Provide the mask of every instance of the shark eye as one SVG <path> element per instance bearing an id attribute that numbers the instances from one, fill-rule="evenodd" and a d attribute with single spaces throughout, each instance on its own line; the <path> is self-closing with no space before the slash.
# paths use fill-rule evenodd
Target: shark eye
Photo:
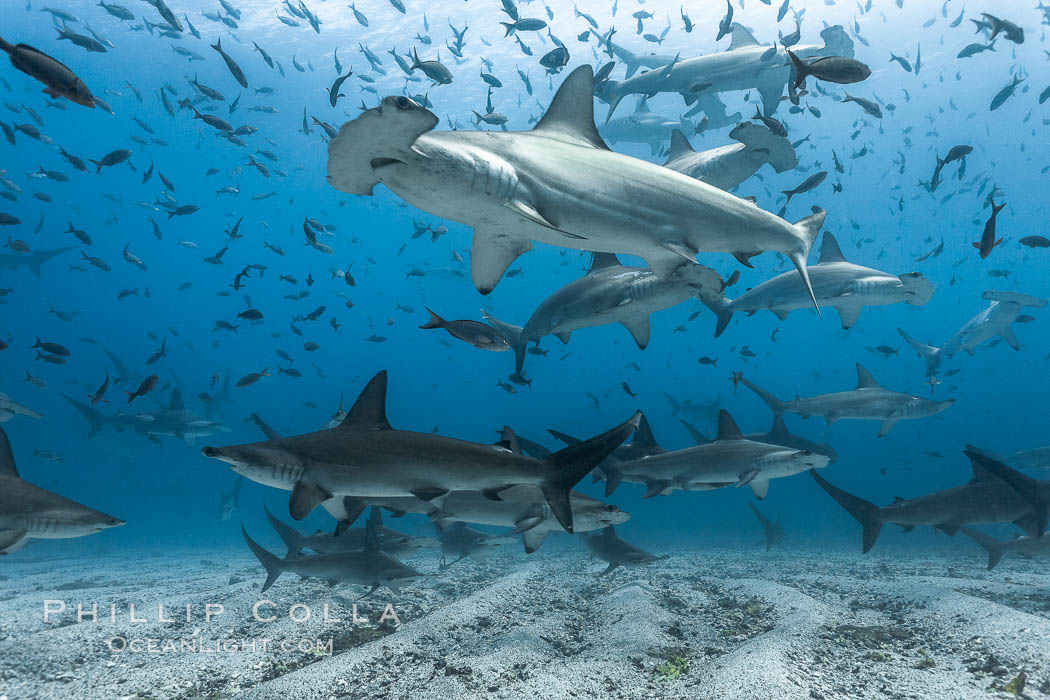
<path id="1" fill-rule="evenodd" d="M 410 101 L 407 97 L 403 96 L 400 96 L 396 98 L 396 103 L 399 109 L 406 109 L 410 106 Z"/>
<path id="2" fill-rule="evenodd" d="M 607 505 L 606 507 L 606 511 L 609 512 L 615 512 L 619 509 L 614 505 Z"/>

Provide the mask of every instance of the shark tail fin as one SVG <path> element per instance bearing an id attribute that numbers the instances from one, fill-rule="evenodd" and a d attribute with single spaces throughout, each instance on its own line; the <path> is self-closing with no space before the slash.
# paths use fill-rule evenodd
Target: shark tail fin
<path id="1" fill-rule="evenodd" d="M 267 577 L 262 587 L 261 591 L 266 591 L 275 581 L 283 571 L 281 560 L 277 557 L 263 548 L 251 539 L 242 525 L 242 533 L 245 540 L 251 550 L 256 556 L 266 571 Z"/>
<path id="2" fill-rule="evenodd" d="M 862 540 L 863 552 L 867 553 L 875 543 L 883 523 L 878 506 L 846 492 L 829 483 L 814 470 L 810 469 L 810 474 L 825 491 L 862 525 L 863 531 Z"/>
<path id="3" fill-rule="evenodd" d="M 970 458 L 972 463 L 990 472 L 1014 489 L 1021 498 L 1031 506 L 1035 514 L 1035 520 L 1036 526 L 1034 535 L 1039 538 L 1046 531 L 1050 512 L 1050 502 L 1041 487 L 1040 482 L 1002 463 L 987 456 L 971 445 L 967 445 L 964 453 Z"/>
<path id="4" fill-rule="evenodd" d="M 731 300 L 722 295 L 715 296 L 708 294 L 699 297 L 704 305 L 716 315 L 716 323 L 714 335 L 717 338 L 725 331 L 734 313 Z"/>
<path id="5" fill-rule="evenodd" d="M 785 411 L 783 402 L 774 395 L 758 386 L 746 378 L 741 378 L 740 381 L 748 388 L 761 398 L 773 412 L 775 416 L 782 416 Z"/>
<path id="6" fill-rule="evenodd" d="M 89 429 L 88 438 L 90 439 L 99 433 L 105 423 L 105 416 L 99 411 L 63 393 L 63 397 L 79 411 L 89 422 Z"/>
<path id="7" fill-rule="evenodd" d="M 637 413 L 624 423 L 596 436 L 565 448 L 553 454 L 544 461 L 546 475 L 540 485 L 542 491 L 555 516 L 566 532 L 573 533 L 573 519 L 570 501 L 570 490 L 593 469 L 607 457 L 637 429 L 642 415 Z"/>
<path id="8" fill-rule="evenodd" d="M 609 110 L 605 121 L 606 125 L 611 119 L 615 111 L 619 104 L 626 95 L 618 92 L 620 85 L 619 81 L 611 80 L 606 80 L 602 88 L 603 95 L 609 105 Z"/>
<path id="9" fill-rule="evenodd" d="M 982 532 L 977 531 L 967 527 L 962 527 L 960 530 L 980 545 L 988 554 L 987 570 L 992 570 L 1001 559 L 1005 551 L 1001 542 Z"/>
<path id="10" fill-rule="evenodd" d="M 287 547 L 286 560 L 298 557 L 302 549 L 301 543 L 302 535 L 297 531 L 280 520 L 264 507 L 265 512 L 271 525 Z"/>
<path id="11" fill-rule="evenodd" d="M 800 239 L 801 247 L 788 255 L 801 276 L 819 317 L 821 313 L 809 276 L 806 264 L 810 251 L 818 236 L 826 217 L 826 211 L 818 207 L 813 207 L 812 214 L 794 223 L 794 227 Z"/>
<path id="12" fill-rule="evenodd" d="M 900 328 L 898 328 L 899 335 L 918 353 L 920 357 L 926 360 L 927 364 L 927 376 L 932 376 L 936 371 L 942 359 L 940 348 L 921 343 L 910 336 Z"/>

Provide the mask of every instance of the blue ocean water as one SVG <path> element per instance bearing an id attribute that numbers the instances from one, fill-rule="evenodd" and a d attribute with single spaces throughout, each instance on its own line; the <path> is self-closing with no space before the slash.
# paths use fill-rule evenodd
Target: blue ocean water
<path id="1" fill-rule="evenodd" d="M 2 232 L 37 250 L 77 245 L 33 275 L 27 268 L 0 271 L 0 315 L 2 391 L 45 417 L 6 423 L 23 478 L 128 521 L 127 526 L 85 539 L 33 543 L 58 551 L 240 543 L 239 523 L 263 529 L 262 503 L 282 513 L 288 493 L 248 483 L 236 518 L 218 523 L 218 494 L 235 480 L 227 466 L 200 456 L 201 445 L 252 442 L 263 437 L 247 417 L 255 412 L 284 435 L 317 430 L 381 368 L 390 371 L 388 415 L 393 426 L 490 443 L 504 425 L 555 448 L 548 427 L 588 437 L 644 410 L 665 449 L 692 444 L 663 394 L 699 403 L 719 399 L 746 432 L 768 429 L 771 411 L 729 376 L 737 371 L 783 399 L 854 388 L 858 361 L 888 388 L 930 397 L 924 364 L 899 337 L 896 328 L 938 345 L 987 305 L 981 293 L 992 288 L 1050 297 L 1043 251 L 1018 245 L 1022 236 L 1046 233 L 1047 106 L 1037 103 L 1048 77 L 1042 16 L 1027 3 L 884 2 L 861 12 L 856 3 L 792 2 L 784 21 L 776 22 L 776 7 L 754 1 L 735 6 L 735 18 L 765 44 L 801 25 L 803 43 L 819 43 L 820 28 L 841 23 L 855 36 L 855 56 L 872 67 L 871 78 L 845 90 L 883 103 L 883 119 L 867 118 L 856 105 L 840 102 L 838 86 L 805 98 L 822 113 L 791 114 L 785 101 L 776 113 L 798 145 L 799 169 L 779 175 L 766 167 L 734 191 L 772 212 L 780 209 L 785 191 L 818 170 L 832 170 L 822 187 L 792 200 L 785 217 L 795 221 L 820 205 L 848 260 L 895 273 L 921 271 L 937 288 L 929 304 L 865 309 L 854 329 L 843 330 L 834 311 L 739 317 L 715 340 L 713 315 L 695 300 L 653 315 L 652 343 L 641 352 L 620 325 L 576 331 L 568 345 L 544 337 L 549 356 L 526 355 L 527 385 L 510 394 L 498 385 L 512 370 L 511 354 L 478 351 L 438 331 L 420 331 L 428 306 L 448 319 L 480 319 L 479 308 L 520 326 L 542 299 L 585 272 L 590 258 L 573 250 L 539 245 L 519 259 L 493 293 L 483 298 L 469 282 L 470 228 L 411 208 L 380 186 L 373 197 L 346 196 L 326 184 L 326 134 L 311 122 L 303 134 L 304 113 L 338 127 L 387 94 L 425 95 L 441 120 L 438 129 L 475 129 L 472 110 L 486 107 L 482 57 L 504 84 L 490 98 L 513 131 L 530 128 L 570 68 L 609 60 L 569 2 L 520 3 L 520 14 L 544 18 L 571 53 L 566 71 L 548 78 L 537 59 L 556 46 L 545 32 L 523 32 L 530 57 L 497 24 L 505 18 L 496 2 L 408 3 L 406 15 L 380 0 L 356 4 L 369 20 L 363 27 L 343 2 L 310 5 L 323 22 L 320 33 L 279 23 L 281 4 L 240 0 L 236 28 L 205 18 L 197 6 L 175 0 L 170 7 L 201 33 L 172 39 L 144 29 L 143 20 L 162 21 L 151 5 L 134 3 L 135 20 L 121 22 L 91 3 L 67 3 L 73 31 L 91 29 L 114 44 L 91 53 L 62 40 L 42 3 L 7 3 L 2 38 L 35 46 L 69 65 L 115 113 L 47 100 L 37 81 L 5 67 L 2 122 L 33 125 L 27 107 L 39 114 L 48 144 L 17 133 L 14 146 L 4 140 L 0 168 L 22 191 L 0 208 L 22 221 Z M 957 399 L 953 408 L 933 418 L 902 422 L 883 438 L 874 423 L 787 419 L 791 431 L 834 445 L 840 458 L 822 473 L 835 483 L 879 504 L 968 481 L 967 442 L 1003 455 L 1045 443 L 1045 313 L 1033 309 L 1034 322 L 1017 326 L 1019 352 L 1002 343 L 953 357 L 931 396 Z M 159 375 L 158 389 L 126 406 L 122 387 L 110 387 L 102 412 L 149 410 L 166 405 L 175 386 L 201 415 L 224 381 L 267 369 L 272 376 L 232 391 L 218 415 L 232 431 L 186 443 L 109 430 L 88 440 L 86 423 L 61 393 L 84 401 L 114 368 L 103 347 L 138 376 Z M 641 499 L 642 488 L 625 483 L 610 500 L 633 515 L 619 534 L 651 546 L 682 542 L 737 546 L 757 537 L 746 488 Z M 685 7 L 697 28 L 685 34 L 677 3 L 579 3 L 621 46 L 689 57 L 727 49 L 714 35 L 726 8 L 714 2 Z M 856 545 L 860 528 L 805 475 L 774 481 L 763 508 L 785 518 L 798 542 Z M 1024 25 L 1027 41 L 959 60 L 983 9 Z M 762 254 L 747 270 L 727 255 L 702 253 L 699 260 L 724 276 L 742 270 L 731 296 L 791 267 L 775 253 Z M 440 59 L 454 74 L 450 85 L 434 85 L 416 73 L 408 83 L 388 52 L 416 49 L 422 59 Z M 177 106 L 185 98 L 238 126 L 258 127 L 239 147 Z M 986 199 L 994 187 L 1005 207 L 997 222 L 1004 243 L 983 260 L 972 247 L 990 212 Z M 957 143 L 974 146 L 961 181 L 950 168 L 935 194 L 923 187 L 939 157 Z M 130 164 L 75 173 L 57 150 L 87 159 L 130 148 Z M 886 532 L 884 539 L 902 546 L 955 547 L 942 534 Z M 325 223 L 332 256 L 303 245 L 306 217 Z M 35 360 L 34 337 L 70 348 L 68 363 L 55 365 Z M 328 103 L 336 50 L 343 67 L 354 67 L 335 108 Z M 250 87 L 242 90 L 210 44 L 218 39 L 244 70 Z M 747 90 L 720 94 L 732 112 L 752 113 L 759 96 Z M 686 109 L 674 94 L 651 97 L 648 107 L 675 120 Z M 658 47 L 637 34 L 631 13 L 645 9 L 647 33 L 671 29 Z M 1025 77 L 1012 98 L 992 113 L 989 102 L 1014 75 Z M 729 143 L 726 127 L 690 138 L 697 150 Z M 224 93 L 225 102 L 196 102 L 193 79 Z M 449 229 L 441 238 L 411 238 L 414 220 Z M 291 354 L 302 378 L 278 374 L 277 348 Z M 451 27 L 468 26 L 461 60 L 450 55 Z M 200 211 L 170 218 L 161 204 L 167 195 Z M 662 162 L 646 145 L 615 143 L 617 151 Z M 40 167 L 68 174 L 69 183 L 27 177 Z M 915 63 L 921 47 L 918 75 L 888 61 L 891 52 Z M 331 518 L 316 512 L 300 528 L 332 528 Z M 82 252 L 104 259 L 113 269 L 105 273 L 79 258 Z M 248 306 L 265 313 L 257 325 L 236 317 Z M 371 69 L 361 46 L 381 57 L 385 74 Z M 149 267 L 145 271 L 122 260 L 125 245 Z M 84 247 L 66 230 L 71 223 L 94 240 Z M 230 288 L 246 265 L 266 266 L 250 270 L 241 290 Z M 323 305 L 325 313 L 316 321 L 291 322 Z M 177 111 L 169 116 L 157 95 L 164 89 Z M 220 266 L 201 260 L 229 245 Z M 252 42 L 263 48 L 283 70 L 269 68 Z M 68 323 L 49 313 L 49 307 L 78 314 Z M 944 239 L 944 254 L 915 262 Z M 164 341 L 169 352 L 155 364 L 145 365 Z M 239 325 L 236 333 L 213 329 L 219 319 Z M 887 358 L 869 349 L 881 344 L 900 350 Z M 356 287 L 330 273 L 351 268 Z M 831 169 L 833 148 L 845 166 L 842 175 Z M 269 178 L 247 163 L 251 157 L 267 165 Z M 518 69 L 528 73 L 535 93 L 528 95 Z M 24 381 L 27 372 L 46 381 L 46 389 Z M 62 462 L 43 460 L 34 450 L 57 453 Z M 241 190 L 237 197 L 215 193 L 229 184 Z M 404 527 L 430 533 L 423 518 Z M 239 239 L 224 234 L 240 219 Z M 713 434 L 713 415 L 697 423 Z M 580 489 L 601 498 L 588 478 Z M 595 102 L 600 123 L 608 106 Z"/>

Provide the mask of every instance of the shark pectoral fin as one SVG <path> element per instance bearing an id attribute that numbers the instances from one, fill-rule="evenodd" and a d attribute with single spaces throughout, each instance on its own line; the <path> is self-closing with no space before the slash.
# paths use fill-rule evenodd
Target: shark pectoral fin
<path id="1" fill-rule="evenodd" d="M 401 588 L 399 584 L 390 580 L 390 579 L 384 576 L 378 578 L 379 583 L 387 588 L 395 595 L 401 595 Z"/>
<path id="2" fill-rule="evenodd" d="M 499 494 L 503 491 L 511 487 L 499 487 L 501 488 L 487 489 L 482 489 L 480 492 L 486 499 L 494 501 L 502 501 Z"/>
<path id="3" fill-rule="evenodd" d="M 896 423 L 897 419 L 892 418 L 882 421 L 878 435 L 878 437 L 885 436 L 892 428 Z"/>
<path id="4" fill-rule="evenodd" d="M 18 530 L 0 530 L 0 555 L 6 555 L 17 551 L 23 547 L 30 539 L 26 531 Z"/>
<path id="5" fill-rule="evenodd" d="M 934 526 L 936 530 L 940 530 L 950 536 L 954 536 L 958 531 L 960 527 L 958 524 L 952 523 L 942 523 Z"/>
<path id="6" fill-rule="evenodd" d="M 369 591 L 357 599 L 355 602 L 362 600 L 369 597 L 383 585 L 386 585 L 382 583 L 373 584 Z"/>
<path id="7" fill-rule="evenodd" d="M 915 529 L 913 528 L 916 526 L 909 524 L 897 524 L 901 527 L 902 531 L 902 532 L 906 533 L 910 532 Z"/>
<path id="8" fill-rule="evenodd" d="M 509 209 L 531 222 L 540 226 L 563 233 L 559 227 L 553 223 L 533 204 L 520 199 L 513 199 L 503 204 Z M 569 234 L 565 234 L 577 238 L 584 238 L 573 234 Z"/>
<path id="9" fill-rule="evenodd" d="M 623 478 L 623 473 L 617 469 L 613 469 L 609 467 L 605 467 L 604 470 L 606 475 L 605 480 L 606 481 L 605 494 L 607 498 L 611 496 L 621 483 Z"/>
<path id="10" fill-rule="evenodd" d="M 357 520 L 357 519 L 367 507 L 367 503 L 360 499 L 347 496 L 343 498 L 343 505 L 346 512 L 345 522 L 347 523 L 347 527 Z"/>
<path id="11" fill-rule="evenodd" d="M 847 330 L 856 324 L 862 307 L 856 306 L 841 306 L 836 308 L 839 313 L 842 327 Z"/>
<path id="12" fill-rule="evenodd" d="M 419 488 L 409 492 L 414 496 L 419 499 L 426 502 L 435 502 L 442 499 L 449 493 L 449 489 L 431 488 Z M 440 507 L 444 503 L 434 503 Z"/>
<path id="13" fill-rule="evenodd" d="M 493 290 L 503 276 L 507 269 L 519 256 L 532 248 L 531 241 L 515 236 L 510 236 L 475 227 L 471 255 L 471 271 L 472 279 L 479 292 L 486 295 Z"/>
<path id="14" fill-rule="evenodd" d="M 521 534 L 534 528 L 542 522 L 543 522 L 543 516 L 526 516 L 516 522 L 514 529 L 507 533 L 508 536 Z"/>
<path id="15" fill-rule="evenodd" d="M 825 420 L 828 425 L 832 425 L 839 420 L 838 414 L 833 413 L 829 413 L 824 416 Z M 807 415 L 803 417 L 808 417 Z"/>
<path id="16" fill-rule="evenodd" d="M 674 242 L 665 242 L 658 248 L 642 256 L 652 271 L 662 280 L 670 279 L 683 264 L 696 264 L 695 257 L 695 252 L 683 244 Z"/>
<path id="17" fill-rule="evenodd" d="M 648 315 L 639 317 L 621 322 L 622 325 L 630 332 L 640 350 L 644 350 L 647 346 L 650 338 L 650 321 Z"/>
<path id="18" fill-rule="evenodd" d="M 761 500 L 765 498 L 768 492 L 769 484 L 769 479 L 763 479 L 755 478 L 749 484 L 757 498 Z"/>
<path id="19" fill-rule="evenodd" d="M 529 554 L 533 553 L 539 549 L 549 532 L 547 528 L 535 527 L 524 532 L 523 536 L 525 552 Z"/>
<path id="20" fill-rule="evenodd" d="M 558 332 L 552 333 L 564 344 L 566 344 L 570 341 L 571 331 L 564 331 L 562 332 Z"/>
<path id="21" fill-rule="evenodd" d="M 300 479 L 292 490 L 289 503 L 289 511 L 294 520 L 301 520 L 311 513 L 319 504 L 333 497 L 331 493 L 316 485 Z"/>
<path id="22" fill-rule="evenodd" d="M 759 475 L 760 471 L 759 469 L 753 467 L 743 472 L 739 475 L 737 483 L 734 485 L 738 488 L 750 483 Z"/>
<path id="23" fill-rule="evenodd" d="M 647 489 L 642 498 L 647 499 L 663 494 L 667 491 L 672 488 L 671 482 L 667 480 L 659 480 L 655 481 L 647 482 Z"/>
<path id="24" fill-rule="evenodd" d="M 598 575 L 600 576 L 604 576 L 609 574 L 619 566 L 619 562 L 610 562 L 605 570 Z"/>
<path id="25" fill-rule="evenodd" d="M 758 90 L 763 103 L 763 114 L 766 116 L 771 116 L 779 106 L 784 89 L 784 82 L 777 79 L 771 75 L 770 78 L 763 83 L 758 85 Z"/>
<path id="26" fill-rule="evenodd" d="M 1013 327 L 1007 326 L 998 333 L 1012 349 L 1016 351 L 1019 350 L 1019 344 L 1012 328 Z"/>

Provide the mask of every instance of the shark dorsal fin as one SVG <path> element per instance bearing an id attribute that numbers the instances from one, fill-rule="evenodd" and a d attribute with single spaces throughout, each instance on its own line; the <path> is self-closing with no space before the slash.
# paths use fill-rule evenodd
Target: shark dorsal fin
<path id="1" fill-rule="evenodd" d="M 592 274 L 610 268 L 620 266 L 620 262 L 615 253 L 608 253 L 594 252 L 592 255 L 592 262 L 587 274 Z"/>
<path id="2" fill-rule="evenodd" d="M 674 129 L 671 135 L 669 153 L 667 162 L 673 161 L 684 156 L 695 152 L 688 140 L 682 131 L 678 129 Z"/>
<path id="3" fill-rule="evenodd" d="M 984 461 L 990 459 L 977 448 L 971 445 L 967 445 L 965 452 L 971 461 L 972 475 L 971 483 L 991 481 L 999 481 L 998 477 L 984 466 Z"/>
<path id="4" fill-rule="evenodd" d="M 568 75 L 559 88 L 546 112 L 533 131 L 578 143 L 583 143 L 593 147 L 608 150 L 607 146 L 599 134 L 594 122 L 593 89 L 593 68 L 589 65 L 584 65 L 575 69 Z"/>
<path id="5" fill-rule="evenodd" d="M 782 415 L 780 414 L 774 414 L 773 422 L 770 432 L 769 430 L 770 437 L 777 438 L 789 437 L 790 435 Z"/>
<path id="6" fill-rule="evenodd" d="M 821 250 L 818 264 L 837 262 L 846 262 L 845 258 L 834 236 L 829 232 L 825 232 L 823 238 Z"/>
<path id="7" fill-rule="evenodd" d="M 376 374 L 365 387 L 341 424 L 341 427 L 350 427 L 355 429 L 372 430 L 387 430 L 391 429 L 386 417 L 385 406 L 387 383 L 387 371 L 383 370 Z"/>
<path id="8" fill-rule="evenodd" d="M 5 431 L 0 427 L 0 477 L 10 477 L 19 478 L 9 441 Z"/>
<path id="9" fill-rule="evenodd" d="M 750 31 L 737 23 L 733 23 L 731 37 L 731 41 L 728 51 L 759 45 L 759 43 Z"/>
<path id="10" fill-rule="evenodd" d="M 172 390 L 169 406 L 169 410 L 176 411 L 180 411 L 185 409 L 185 407 L 182 396 L 178 388 Z"/>
<path id="11" fill-rule="evenodd" d="M 369 522 L 373 524 L 374 526 L 379 527 L 383 525 L 381 513 L 381 510 L 379 506 L 372 506 L 370 511 Z"/>
<path id="12" fill-rule="evenodd" d="M 858 379 L 857 389 L 880 389 L 882 388 L 869 372 L 861 364 L 857 363 L 856 367 Z"/>
<path id="13" fill-rule="evenodd" d="M 633 443 L 653 447 L 659 447 L 652 432 L 651 427 L 644 413 L 639 410 L 640 418 L 639 423 L 634 436 Z"/>
<path id="14" fill-rule="evenodd" d="M 651 109 L 648 105 L 648 95 L 642 95 L 638 100 L 636 106 L 635 112 L 644 114 L 651 113 Z"/>
<path id="15" fill-rule="evenodd" d="M 364 552 L 379 552 L 379 541 L 377 527 L 371 520 L 366 521 L 365 531 Z"/>
<path id="16" fill-rule="evenodd" d="M 907 500 L 902 497 L 898 496 L 894 496 L 893 501 L 893 503 L 900 503 L 905 501 Z"/>
<path id="17" fill-rule="evenodd" d="M 719 411 L 717 440 L 742 440 L 743 436 L 731 415 L 723 409 Z"/>
<path id="18" fill-rule="evenodd" d="M 505 426 L 502 431 L 501 436 L 501 440 L 498 444 L 506 448 L 516 454 L 523 454 L 519 441 L 515 433 L 509 426 Z"/>

